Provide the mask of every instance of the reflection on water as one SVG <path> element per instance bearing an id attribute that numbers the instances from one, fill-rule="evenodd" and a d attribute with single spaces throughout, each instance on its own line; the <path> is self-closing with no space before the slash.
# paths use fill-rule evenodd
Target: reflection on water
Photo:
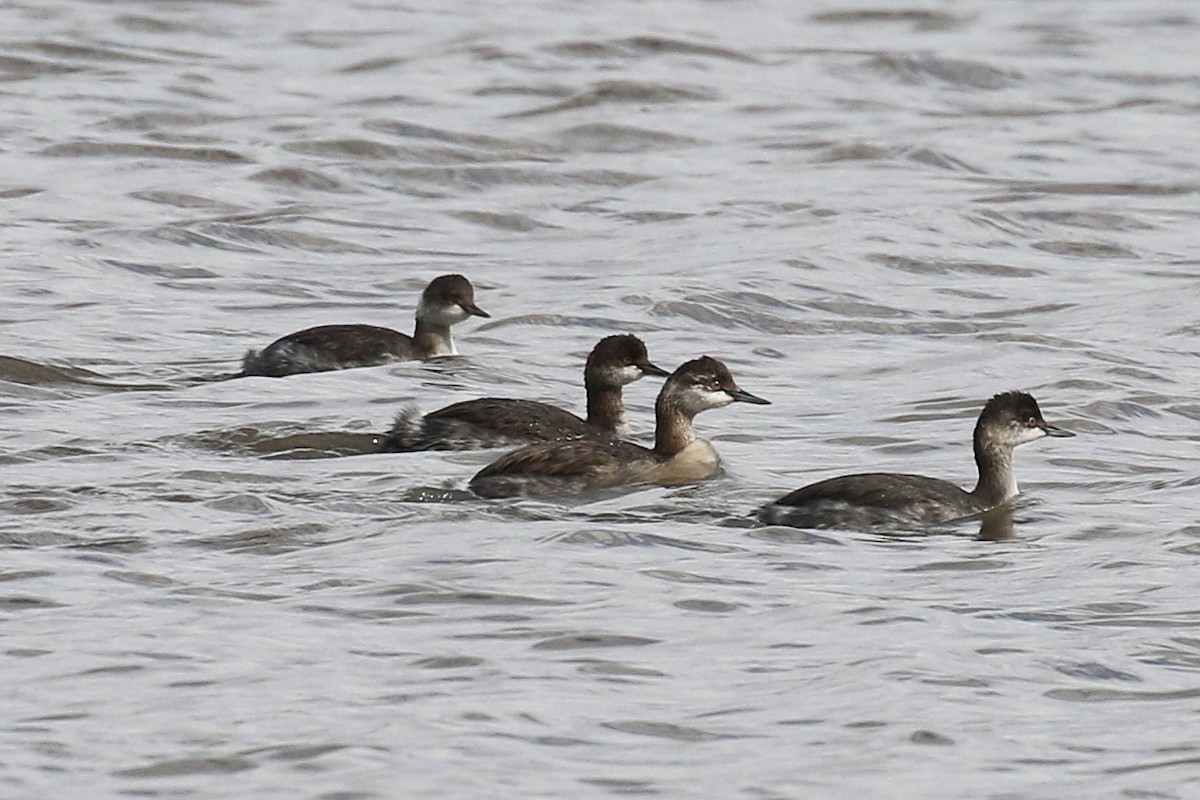
<path id="1" fill-rule="evenodd" d="M 0 7 L 0 87 L 6 111 L 0 202 L 5 212 L 0 404 L 3 417 L 0 614 L 5 624 L 5 796 L 214 796 L 235 781 L 245 796 L 392 797 L 400 769 L 408 796 L 695 794 L 735 797 L 1061 795 L 1065 773 L 1081 795 L 1180 797 L 1194 759 L 1188 723 L 1196 714 L 1195 490 L 1197 333 L 1187 302 L 1194 291 L 1196 18 L 1191 5 L 1033 3 L 849 9 L 755 1 L 735 14 L 715 4 L 482 4 L 437 10 L 285 0 L 191 4 L 49 2 Z M 579 366 L 600 335 L 636 332 L 665 369 L 707 353 L 775 403 L 757 415 L 696 420 L 722 457 L 726 474 L 704 484 L 492 504 L 470 496 L 465 482 L 496 453 L 375 453 L 396 412 L 485 396 L 528 397 L 580 412 Z M 752 511 L 795 485 L 863 469 L 934 474 L 967 483 L 970 427 L 982 399 L 1007 388 L 1032 390 L 1049 416 L 1080 435 L 1069 448 L 1018 454 L 1024 496 L 1008 507 L 920 535 L 836 534 L 756 525 Z M 436 274 L 469 273 L 495 319 L 455 333 L 464 358 L 284 378 L 227 380 L 248 348 L 315 324 L 360 322 L 407 330 L 413 297 Z M 655 387 L 642 381 L 624 392 L 636 439 L 651 436 Z"/>
<path id="2" fill-rule="evenodd" d="M 1016 537 L 1011 506 L 1004 505 L 983 513 L 980 517 L 979 539 L 983 541 L 1000 541 Z"/>
<path id="3" fill-rule="evenodd" d="M 181 440 L 193 446 L 225 452 L 241 452 L 258 454 L 268 458 L 324 458 L 379 453 L 383 434 L 346 432 L 300 431 L 286 431 L 291 425 L 281 424 L 276 431 L 265 427 L 240 427 L 235 429 L 203 432 L 183 436 Z"/>

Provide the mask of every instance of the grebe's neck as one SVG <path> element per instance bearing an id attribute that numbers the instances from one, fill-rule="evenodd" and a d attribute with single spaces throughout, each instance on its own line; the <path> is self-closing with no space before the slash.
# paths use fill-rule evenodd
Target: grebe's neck
<path id="1" fill-rule="evenodd" d="M 585 379 L 585 386 L 587 394 L 587 423 L 601 431 L 614 434 L 625 432 L 626 428 L 622 391 L 621 386 L 612 386 Z"/>
<path id="2" fill-rule="evenodd" d="M 1013 468 L 1013 448 L 991 440 L 981 429 L 977 428 L 974 438 L 974 453 L 979 475 L 978 482 L 971 494 L 990 507 L 1006 502 L 1019 494 L 1019 489 Z"/>
<path id="3" fill-rule="evenodd" d="M 430 358 L 457 355 L 449 326 L 436 324 L 425 319 L 418 317 L 413 338 L 416 349 L 422 358 Z"/>
<path id="4" fill-rule="evenodd" d="M 654 452 L 661 457 L 668 458 L 675 456 L 696 440 L 693 425 L 694 412 L 687 413 L 667 392 L 660 393 L 656 403 L 656 438 Z"/>

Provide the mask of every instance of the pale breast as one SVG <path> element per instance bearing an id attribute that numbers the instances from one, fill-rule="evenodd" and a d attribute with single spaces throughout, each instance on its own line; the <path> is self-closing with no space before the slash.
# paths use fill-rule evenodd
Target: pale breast
<path id="1" fill-rule="evenodd" d="M 687 484 L 713 477 L 720 472 L 720 459 L 714 448 L 705 440 L 695 440 L 679 453 L 667 461 L 656 464 L 645 475 L 644 480 L 663 485 L 672 485 Z"/>

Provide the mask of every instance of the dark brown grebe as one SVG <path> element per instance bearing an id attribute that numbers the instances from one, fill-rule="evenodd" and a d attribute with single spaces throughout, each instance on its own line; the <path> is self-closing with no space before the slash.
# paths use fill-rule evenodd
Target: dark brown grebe
<path id="1" fill-rule="evenodd" d="M 469 487 L 481 496 L 495 498 L 521 495 L 562 494 L 634 483 L 687 484 L 711 477 L 719 472 L 720 458 L 709 443 L 696 438 L 692 422 L 696 414 L 706 409 L 722 407 L 736 401 L 765 404 L 769 402 L 739 388 L 724 363 L 706 356 L 684 363 L 668 378 L 656 400 L 656 441 L 653 449 L 618 441 L 583 440 L 535 444 L 510 452 L 475 475 Z"/>
<path id="2" fill-rule="evenodd" d="M 798 489 L 761 509 L 759 516 L 766 523 L 811 528 L 862 529 L 943 522 L 968 516 L 991 509 L 1016 497 L 1019 491 L 1012 464 L 1013 448 L 1045 436 L 1068 437 L 1074 434 L 1046 423 L 1035 398 L 1024 392 L 1009 392 L 992 396 L 981 413 L 974 430 L 974 453 L 979 475 L 975 488 L 968 492 L 949 482 L 919 475 L 884 473 L 854 474 L 827 479 Z"/>
<path id="3" fill-rule="evenodd" d="M 362 324 L 326 325 L 310 328 L 284 336 L 260 351 L 250 350 L 243 359 L 243 371 L 234 377 L 253 376 L 281 377 L 294 374 L 373 366 L 403 360 L 425 360 L 438 357 L 457 355 L 449 327 L 472 316 L 489 317 L 475 302 L 473 285 L 462 275 L 452 274 L 438 277 L 425 288 L 416 312 L 416 325 L 413 337 L 388 328 Z"/>
<path id="4" fill-rule="evenodd" d="M 406 452 L 428 450 L 462 450 L 517 446 L 528 443 L 588 438 L 610 439 L 624 432 L 625 425 L 622 387 L 646 375 L 667 376 L 667 372 L 650 362 L 645 344 L 636 336 L 625 334 L 605 337 L 592 350 L 585 364 L 584 381 L 587 397 L 587 420 L 543 402 L 509 398 L 484 398 L 456 403 L 422 416 L 413 408 L 401 413 L 381 446 L 381 452 Z"/>

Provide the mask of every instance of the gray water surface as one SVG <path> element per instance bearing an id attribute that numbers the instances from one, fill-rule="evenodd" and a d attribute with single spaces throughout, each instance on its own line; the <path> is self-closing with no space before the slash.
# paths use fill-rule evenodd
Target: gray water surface
<path id="1" fill-rule="evenodd" d="M 1198 293 L 1200 12 L 1192 2 L 956 2 L 924 4 L 696 0 L 426 4 L 265 0 L 173 2 L 30 0 L 0 4 L 0 298 L 0 665 L 0 797 L 502 798 L 650 796 L 744 798 L 1190 798 L 1200 793 L 1200 602 L 1197 598 Z M 549 500 L 477 501 L 465 482 L 496 453 L 363 454 L 396 413 L 487 395 L 529 397 L 582 409 L 582 359 L 602 335 L 637 332 L 664 368 L 706 352 L 727 361 L 741 386 L 774 402 L 706 412 L 697 425 L 725 459 L 725 474 L 705 484 Z M 971 485 L 970 428 L 988 396 L 1017 387 L 1036 394 L 1048 419 L 1079 435 L 1023 446 L 1016 458 L 1024 496 L 997 526 L 968 521 L 931 534 L 893 537 L 757 526 L 754 509 L 802 484 L 847 471 L 908 470 Z M 467 274 L 491 317 L 455 329 L 461 359 L 273 379 L 197 380 L 235 371 L 245 350 L 309 325 L 358 321 L 408 330 L 421 287 L 446 271 Z M 646 440 L 657 381 L 627 388 L 632 427 Z"/>

